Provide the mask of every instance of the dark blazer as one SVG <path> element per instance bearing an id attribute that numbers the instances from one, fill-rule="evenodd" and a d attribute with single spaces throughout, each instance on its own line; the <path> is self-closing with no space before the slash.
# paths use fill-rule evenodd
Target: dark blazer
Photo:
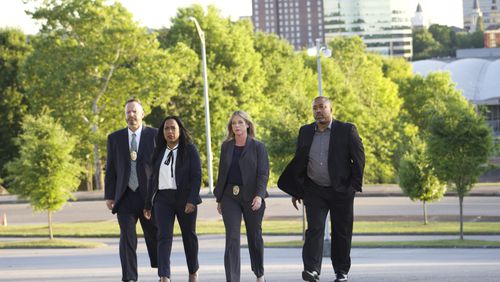
<path id="1" fill-rule="evenodd" d="M 269 177 L 269 164 L 268 155 L 264 144 L 250 137 L 247 137 L 246 143 L 241 155 L 239 162 L 243 181 L 242 194 L 244 201 L 252 201 L 255 196 L 259 196 L 263 198 L 268 197 L 267 190 L 266 190 Z M 214 193 L 217 203 L 221 201 L 224 194 L 224 189 L 226 184 L 234 150 L 235 139 L 222 143 L 220 157 L 217 183 L 214 189 Z"/>
<path id="2" fill-rule="evenodd" d="M 192 204 L 197 205 L 202 202 L 200 195 L 201 179 L 201 163 L 199 153 L 195 145 L 193 144 L 188 144 L 185 148 L 179 147 L 175 164 L 175 177 L 177 188 L 177 196 L 176 200 L 184 204 L 188 202 Z M 145 209 L 151 210 L 154 202 L 154 198 L 159 188 L 159 173 L 166 147 L 157 153 L 154 168 L 154 172 L 151 178 L 145 205 Z"/>
<path id="3" fill-rule="evenodd" d="M 362 141 L 354 125 L 340 121 L 334 120 L 331 127 L 331 133 L 329 146 L 328 167 L 331 184 L 335 191 L 341 192 L 354 191 L 362 192 L 363 175 L 365 160 L 365 156 Z M 304 193 L 303 188 L 304 181 L 307 174 L 307 168 L 310 148 L 314 137 L 316 124 L 312 123 L 301 127 L 299 133 L 295 156 L 287 166 L 278 181 L 278 187 L 282 190 L 294 197 L 301 199 Z"/>
<path id="4" fill-rule="evenodd" d="M 105 181 L 105 200 L 114 200 L 115 202 L 112 212 L 116 213 L 122 198 L 127 189 L 130 173 L 130 153 L 128 139 L 128 129 L 126 128 L 114 132 L 109 135 L 107 141 L 107 155 Z M 146 199 L 149 180 L 153 172 L 151 160 L 155 145 L 155 138 L 157 133 L 157 129 L 143 126 L 139 143 L 138 154 L 136 161 L 136 167 L 138 176 L 139 190 L 143 198 Z"/>

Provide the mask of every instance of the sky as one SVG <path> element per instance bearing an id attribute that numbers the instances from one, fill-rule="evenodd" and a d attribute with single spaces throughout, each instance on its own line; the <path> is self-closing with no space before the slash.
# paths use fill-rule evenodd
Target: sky
<path id="1" fill-rule="evenodd" d="M 243 16 L 251 16 L 252 12 L 252 0 L 144 0 L 118 0 L 134 15 L 134 19 L 142 25 L 152 28 L 168 27 L 170 24 L 170 19 L 175 16 L 178 8 L 189 6 L 196 3 L 206 6 L 212 4 L 220 9 L 223 17 L 230 17 L 235 20 Z M 418 3 L 420 3 L 425 14 L 431 23 L 435 23 L 462 27 L 463 23 L 462 0 L 392 0 L 399 4 L 406 5 L 411 11 L 411 15 L 415 11 Z M 22 0 L 0 0 L 0 27 L 15 27 L 20 28 L 26 33 L 33 34 L 37 33 L 39 26 L 28 16 L 23 12 L 33 7 L 23 4 Z"/>

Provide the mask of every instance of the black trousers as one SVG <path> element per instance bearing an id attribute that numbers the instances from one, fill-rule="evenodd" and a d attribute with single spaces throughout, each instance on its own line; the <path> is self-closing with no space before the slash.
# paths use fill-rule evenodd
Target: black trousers
<path id="1" fill-rule="evenodd" d="M 308 227 L 306 231 L 302 255 L 305 270 L 321 272 L 321 268 L 324 237 L 325 222 L 328 212 L 330 212 L 331 230 L 331 259 L 334 272 L 348 274 L 351 264 L 350 253 L 351 247 L 353 223 L 353 206 L 355 193 L 351 191 L 343 193 L 334 191 L 331 187 L 322 187 L 312 184 L 307 183 L 304 196 L 304 202 Z"/>
<path id="2" fill-rule="evenodd" d="M 225 248 L 224 263 L 226 276 L 226 280 L 232 282 L 240 282 L 241 265 L 240 246 L 240 234 L 241 221 L 242 215 L 245 222 L 249 252 L 251 263 L 251 268 L 257 278 L 264 275 L 264 245 L 262 235 L 262 221 L 265 209 L 265 202 L 263 198 L 260 210 L 254 211 L 251 210 L 251 202 L 246 202 L 241 199 L 241 190 L 238 197 L 226 192 L 221 201 L 221 208 L 225 229 L 226 240 L 225 241 Z M 232 191 L 230 188 L 225 191 Z"/>
<path id="3" fill-rule="evenodd" d="M 176 199 L 176 190 L 160 190 L 155 198 L 153 209 L 158 229 L 158 275 L 161 277 L 166 277 L 170 278 L 171 274 L 170 261 L 173 237 L 173 233 L 175 218 L 177 217 L 181 231 L 186 259 L 189 273 L 192 274 L 197 272 L 199 268 L 198 255 L 198 239 L 196 231 L 197 208 L 193 213 L 185 214 L 185 202 L 179 203 Z"/>
<path id="4" fill-rule="evenodd" d="M 120 228 L 120 236 L 119 249 L 122 271 L 122 280 L 138 280 L 137 261 L 137 256 L 136 252 L 137 246 L 137 241 L 136 224 L 139 219 L 143 231 L 150 260 L 151 267 L 157 267 L 157 244 L 156 235 L 157 231 L 156 227 L 152 221 L 146 219 L 143 214 L 144 202 L 143 198 L 138 190 L 134 191 L 127 189 L 118 209 L 117 213 L 117 217 Z"/>

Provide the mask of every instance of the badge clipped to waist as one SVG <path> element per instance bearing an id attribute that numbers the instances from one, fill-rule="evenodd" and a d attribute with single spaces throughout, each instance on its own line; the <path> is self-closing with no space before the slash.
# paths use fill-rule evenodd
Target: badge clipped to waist
<path id="1" fill-rule="evenodd" d="M 137 152 L 134 150 L 130 152 L 130 157 L 132 161 L 136 161 L 137 157 Z"/>
<path id="2" fill-rule="evenodd" d="M 234 185 L 233 187 L 232 185 L 232 192 L 234 196 L 238 196 L 240 192 L 240 187 L 238 185 Z"/>

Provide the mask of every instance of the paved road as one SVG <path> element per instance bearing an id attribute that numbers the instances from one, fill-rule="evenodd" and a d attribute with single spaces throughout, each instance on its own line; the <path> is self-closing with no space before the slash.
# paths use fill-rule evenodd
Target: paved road
<path id="1" fill-rule="evenodd" d="M 352 252 L 352 266 L 349 281 L 392 281 L 499 281 L 500 273 L 500 249 L 373 249 L 355 248 Z M 78 250 L 59 249 L 23 250 L 0 250 L 0 281 L 50 281 L 107 282 L 120 280 L 120 270 L 117 239 L 84 239 L 103 241 L 107 243 L 107 247 Z M 271 282 L 300 281 L 301 263 L 301 250 L 296 248 L 280 249 L 266 248 L 265 255 L 266 279 Z M 221 236 L 212 235 L 200 237 L 200 282 L 217 282 L 224 281 L 223 256 L 223 240 Z M 185 281 L 188 276 L 180 238 L 175 238 L 172 256 L 172 281 Z M 140 281 L 157 281 L 156 271 L 147 267 L 147 257 L 145 247 L 141 240 L 138 251 L 140 270 L 139 268 Z M 242 282 L 255 281 L 251 273 L 248 250 L 242 248 Z M 323 263 L 322 281 L 334 281 L 329 259 L 324 258 Z"/>
<path id="2" fill-rule="evenodd" d="M 375 220 L 379 219 L 390 220 L 422 220 L 422 203 L 414 202 L 405 197 L 357 197 L 355 201 L 355 212 L 356 220 Z M 115 216 L 110 213 L 102 200 L 97 201 L 80 201 L 67 203 L 65 207 L 54 215 L 54 222 L 68 222 L 114 220 Z M 491 196 L 487 197 L 471 196 L 464 199 L 464 215 L 466 220 L 481 221 L 500 221 L 500 196 Z M 0 214 L 7 213 L 8 224 L 47 223 L 47 217 L 45 213 L 33 213 L 31 207 L 25 203 L 0 203 Z M 459 209 L 457 197 L 447 196 L 440 201 L 428 204 L 428 216 L 431 221 L 446 220 L 453 221 L 458 219 Z M 292 206 L 289 198 L 283 197 L 271 197 L 267 200 L 266 218 L 279 219 L 301 219 L 302 211 L 296 211 Z M 204 202 L 199 207 L 198 219 L 219 220 L 220 216 L 216 211 L 216 205 L 213 198 L 203 198 Z"/>

